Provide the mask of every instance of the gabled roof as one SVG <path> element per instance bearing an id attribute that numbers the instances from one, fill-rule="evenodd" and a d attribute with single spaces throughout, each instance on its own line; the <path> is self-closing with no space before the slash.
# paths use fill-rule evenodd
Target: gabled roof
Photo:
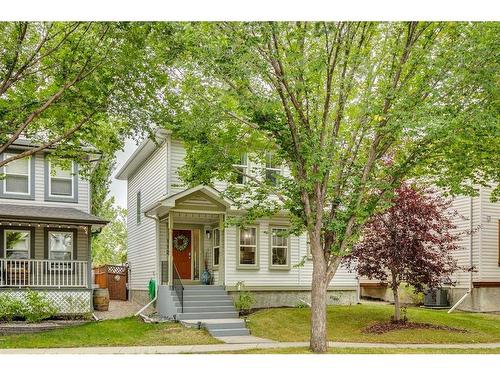
<path id="1" fill-rule="evenodd" d="M 163 129 L 159 129 L 155 135 L 155 139 L 148 138 L 142 142 L 139 146 L 127 160 L 120 170 L 116 173 L 115 178 L 119 180 L 126 180 L 138 169 L 157 148 L 157 143 L 162 143 L 171 132 Z"/>
<path id="2" fill-rule="evenodd" d="M 222 193 L 214 188 L 210 186 L 204 185 L 199 185 L 194 187 L 184 190 L 178 193 L 160 198 L 159 200 L 143 210 L 146 213 L 160 207 L 167 208 L 167 209 L 174 208 L 178 202 L 183 201 L 183 199 L 196 194 L 197 193 L 201 193 L 206 195 L 207 197 L 221 205 L 227 209 L 234 205 L 234 202 L 227 198 L 223 197 Z"/>
<path id="3" fill-rule="evenodd" d="M 28 222 L 49 221 L 59 223 L 89 224 L 104 225 L 108 223 L 109 221 L 87 213 L 74 208 L 60 207 L 52 207 L 27 205 L 0 204 L 0 220 L 8 221 L 8 220 Z"/>

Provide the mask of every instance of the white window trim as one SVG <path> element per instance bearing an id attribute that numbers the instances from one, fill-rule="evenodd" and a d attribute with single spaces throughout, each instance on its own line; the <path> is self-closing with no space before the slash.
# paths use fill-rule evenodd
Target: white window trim
<path id="1" fill-rule="evenodd" d="M 7 246 L 7 237 L 6 233 L 8 232 L 12 232 L 27 233 L 28 235 L 28 246 L 26 250 L 27 254 L 27 258 L 24 259 L 30 259 L 31 241 L 32 241 L 31 236 L 31 231 L 27 230 L 19 229 L 3 229 L 4 231 L 3 236 L 4 234 L 4 256 L 6 259 L 8 258 L 7 253 L 10 251 L 25 251 L 23 250 L 8 249 Z M 13 258 L 11 259 L 15 259 L 17 258 Z"/>
<path id="2" fill-rule="evenodd" d="M 52 230 L 48 230 L 47 233 L 48 238 L 47 242 L 48 250 L 48 260 L 50 261 L 49 266 L 50 270 L 72 270 L 72 265 L 73 257 L 75 242 L 75 233 L 71 231 Z M 51 253 L 67 253 L 67 251 L 55 251 L 51 250 L 50 241 L 50 237 L 51 233 L 60 233 L 71 234 L 72 241 L 71 245 L 70 254 L 70 260 L 60 260 L 51 258 Z M 55 265 L 61 262 L 71 262 L 64 267 L 58 267 Z"/>
<path id="3" fill-rule="evenodd" d="M 260 233 L 259 226 L 247 226 L 243 229 L 250 229 L 255 228 L 255 245 L 241 245 L 241 234 L 242 230 L 238 228 L 237 232 L 237 269 L 244 269 L 259 270 L 259 247 Z M 240 258 L 241 251 L 241 247 L 255 247 L 255 264 L 241 264 L 241 256 Z"/>
<path id="4" fill-rule="evenodd" d="M 220 264 L 220 255 L 221 241 L 221 237 L 220 235 L 221 233 L 219 228 L 214 228 L 212 231 L 212 237 L 213 241 L 212 252 L 212 265 L 213 269 L 218 269 L 218 268 Z M 215 264 L 215 249 L 218 249 L 219 253 L 218 260 L 218 264 Z M 215 236 L 216 231 L 218 232 L 219 242 L 219 243 L 216 247 L 215 242 L 216 234 Z"/>
<path id="5" fill-rule="evenodd" d="M 9 173 L 7 174 L 7 166 L 6 164 L 3 168 L 3 173 L 5 174 L 5 178 L 3 180 L 3 190 L 4 194 L 19 195 L 27 196 L 31 196 L 31 170 L 32 156 L 28 156 L 28 171 L 27 175 L 23 174 L 15 173 Z M 11 175 L 16 176 L 28 177 L 28 193 L 22 192 L 8 191 L 7 188 L 7 175 Z M 17 154 L 7 153 L 3 154 L 5 155 L 5 159 L 7 159 L 11 157 L 16 155 Z M 26 158 L 23 158 L 19 160 L 22 160 Z"/>
<path id="6" fill-rule="evenodd" d="M 243 170 L 243 173 L 248 174 L 249 161 L 248 160 L 248 154 L 244 152 L 246 164 L 233 164 L 234 167 Z M 242 176 L 242 183 L 237 183 L 237 185 L 242 185 L 246 184 L 247 180 L 247 176 L 243 175 Z"/>
<path id="7" fill-rule="evenodd" d="M 74 172 L 74 161 L 71 161 L 71 165 L 70 169 L 71 177 L 69 178 L 63 178 L 52 176 L 52 163 L 50 160 L 48 163 L 48 174 L 49 172 L 48 179 L 48 196 L 52 198 L 61 198 L 74 199 L 75 195 L 74 186 L 75 188 L 75 182 L 74 180 L 76 176 Z M 66 180 L 71 182 L 71 195 L 52 194 L 51 188 L 52 184 L 52 179 L 55 178 L 61 180 Z"/>
<path id="8" fill-rule="evenodd" d="M 286 238 L 285 236 L 287 245 L 285 246 L 274 246 L 272 241 L 273 237 L 273 230 L 277 229 L 280 230 L 288 230 L 288 228 L 283 226 L 275 225 L 270 225 L 269 230 L 269 268 L 276 270 L 291 270 L 291 239 L 289 234 Z M 286 248 L 286 264 L 282 265 L 277 264 L 273 264 L 273 256 L 272 258 L 274 248 Z"/>

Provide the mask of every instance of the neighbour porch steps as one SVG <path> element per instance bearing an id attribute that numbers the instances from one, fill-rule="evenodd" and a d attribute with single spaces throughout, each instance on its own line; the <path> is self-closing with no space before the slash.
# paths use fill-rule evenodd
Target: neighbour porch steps
<path id="1" fill-rule="evenodd" d="M 185 285 L 183 297 L 184 305 L 184 310 L 182 313 L 180 301 L 176 298 L 174 299 L 178 312 L 176 318 L 185 325 L 191 327 L 197 327 L 200 325 L 208 330 L 211 335 L 215 337 L 251 336 L 247 328 L 244 321 L 238 318 L 239 314 L 235 309 L 232 300 L 222 286 L 190 285 Z"/>

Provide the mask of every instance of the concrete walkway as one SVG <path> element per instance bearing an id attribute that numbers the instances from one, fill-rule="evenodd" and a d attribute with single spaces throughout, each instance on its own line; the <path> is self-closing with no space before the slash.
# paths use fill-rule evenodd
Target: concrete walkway
<path id="1" fill-rule="evenodd" d="M 109 307 L 109 311 L 94 311 L 94 314 L 101 320 L 119 319 L 127 317 L 132 316 L 143 307 L 143 306 L 134 302 L 128 301 L 110 300 Z"/>
<path id="2" fill-rule="evenodd" d="M 0 355 L 5 354 L 171 354 L 194 353 L 203 353 L 233 351 L 255 349 L 271 349 L 297 347 L 309 347 L 309 342 L 273 342 L 271 343 L 222 344 L 204 345 L 160 346 L 142 346 L 120 347 L 103 347 L 69 348 L 31 349 L 0 349 Z M 329 342 L 329 347 L 334 348 L 377 348 L 400 349 L 406 348 L 439 349 L 491 349 L 500 348 L 500 343 L 453 344 L 397 344 L 375 343 L 357 343 Z"/>

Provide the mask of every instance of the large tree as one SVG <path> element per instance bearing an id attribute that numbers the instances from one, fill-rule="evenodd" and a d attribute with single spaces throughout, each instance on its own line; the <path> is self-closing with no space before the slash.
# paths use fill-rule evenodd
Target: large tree
<path id="1" fill-rule="evenodd" d="M 287 208 L 294 233 L 307 232 L 311 248 L 313 267 L 312 283 L 311 348 L 318 353 L 326 351 L 326 291 L 341 262 L 358 238 L 362 225 L 390 200 L 394 188 L 410 175 L 425 175 L 429 180 L 454 193 L 472 189 L 474 182 L 499 181 L 498 73 L 499 69 L 498 24 L 407 22 L 401 23 L 346 22 L 324 23 L 216 23 L 184 24 L 182 37 L 187 49 L 183 65 L 167 70 L 170 82 L 165 101 L 164 123 L 184 140 L 188 151 L 183 176 L 189 184 L 211 183 L 216 179 L 236 181 L 237 174 L 246 173 L 246 187 L 232 186 L 227 193 L 248 212 L 240 223 Z M 250 172 L 234 167 L 243 151 L 253 159 L 265 164 L 267 151 L 274 152 L 274 163 L 285 163 L 291 175 L 265 179 L 263 171 Z"/>
<path id="2" fill-rule="evenodd" d="M 153 104 L 157 100 L 160 90 L 164 85 L 154 71 L 160 64 L 154 57 L 159 57 L 163 66 L 177 53 L 171 47 L 171 27 L 167 23 L 161 26 L 149 23 L 105 22 L 2 22 L 0 28 L 0 154 L 21 138 L 29 138 L 35 146 L 15 155 L 0 160 L 0 168 L 15 159 L 28 156 L 45 149 L 51 148 L 55 157 L 77 160 L 83 173 L 88 175 L 95 160 L 103 161 L 94 177 L 97 197 L 103 202 L 107 189 L 106 181 L 113 165 L 112 158 L 116 150 L 122 148 L 124 139 L 132 135 L 141 136 L 148 133 L 157 113 Z M 148 51 L 158 40 L 162 41 L 163 49 L 159 55 L 151 55 Z M 88 150 L 95 155 L 89 158 Z"/>
<path id="3" fill-rule="evenodd" d="M 395 310 L 393 318 L 395 322 L 400 320 L 399 288 L 402 282 L 411 286 L 418 292 L 423 292 L 429 289 L 434 289 L 445 283 L 450 283 L 452 273 L 458 269 L 456 261 L 452 254 L 458 247 L 457 243 L 460 234 L 456 233 L 449 201 L 440 196 L 436 191 L 419 191 L 414 187 L 404 184 L 396 190 L 391 207 L 379 213 L 371 218 L 364 227 L 361 241 L 354 246 L 352 251 L 344 260 L 348 267 L 356 271 L 361 276 L 387 282 L 393 293 Z"/>

